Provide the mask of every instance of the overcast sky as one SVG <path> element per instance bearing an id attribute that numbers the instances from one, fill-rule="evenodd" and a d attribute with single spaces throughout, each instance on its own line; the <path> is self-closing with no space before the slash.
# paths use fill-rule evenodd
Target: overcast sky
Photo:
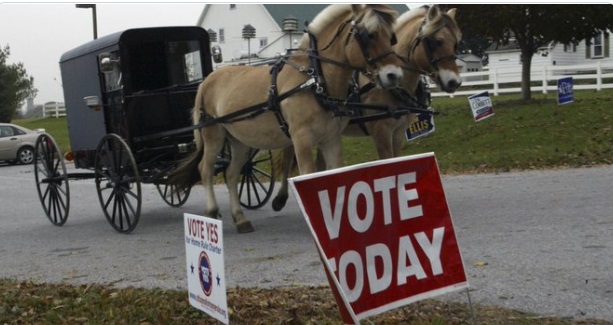
<path id="1" fill-rule="evenodd" d="M 92 10 L 76 8 L 74 3 L 41 3 L 7 2 L 0 0 L 0 45 L 3 49 L 8 43 L 11 52 L 8 63 L 23 62 L 28 74 L 34 77 L 35 87 L 39 90 L 34 104 L 42 104 L 49 101 L 64 101 L 59 66 L 59 59 L 63 53 L 93 39 Z M 97 24 L 99 37 L 131 28 L 141 27 L 195 25 L 204 8 L 205 3 L 120 3 L 97 3 Z M 414 8 L 422 3 L 409 3 L 409 8 Z"/>
<path id="2" fill-rule="evenodd" d="M 8 43 L 11 52 L 8 63 L 23 62 L 29 75 L 34 77 L 35 87 L 39 90 L 34 104 L 42 104 L 49 101 L 63 101 L 59 60 L 63 53 L 93 39 L 92 10 L 75 8 L 75 3 L 11 3 L 1 2 L 0 7 L 0 46 L 4 48 Z M 195 25 L 204 7 L 205 3 L 176 3 L 172 4 L 154 3 L 129 4 L 115 3 L 97 3 L 97 21 L 99 37 L 126 29 L 139 27 Z"/>

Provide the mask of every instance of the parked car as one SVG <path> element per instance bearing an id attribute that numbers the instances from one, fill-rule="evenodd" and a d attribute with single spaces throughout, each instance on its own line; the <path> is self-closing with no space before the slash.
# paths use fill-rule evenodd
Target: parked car
<path id="1" fill-rule="evenodd" d="M 14 164 L 14 163 L 29 164 L 33 162 L 34 158 L 34 149 L 36 141 L 40 133 L 45 131 L 43 129 L 31 130 L 17 125 L 5 123 L 0 123 L 0 161 L 5 161 Z"/>

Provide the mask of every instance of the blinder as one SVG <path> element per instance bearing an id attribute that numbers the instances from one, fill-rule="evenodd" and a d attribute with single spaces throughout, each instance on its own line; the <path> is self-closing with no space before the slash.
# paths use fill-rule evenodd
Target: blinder
<path id="1" fill-rule="evenodd" d="M 392 33 L 392 35 L 390 41 L 392 46 L 395 46 L 397 43 L 397 38 L 395 33 Z"/>
<path id="2" fill-rule="evenodd" d="M 385 52 L 378 57 L 372 58 L 368 53 L 368 48 L 373 39 L 373 34 L 369 33 L 365 28 L 358 28 L 357 25 L 359 22 L 359 20 L 355 20 L 351 22 L 351 29 L 348 37 L 346 43 L 347 44 L 349 40 L 349 36 L 353 34 L 359 46 L 363 56 L 368 64 L 372 67 L 376 69 L 376 62 L 391 54 L 395 54 L 392 50 Z M 390 40 L 392 45 L 396 44 L 397 40 L 395 34 L 393 34 Z"/>
<path id="3" fill-rule="evenodd" d="M 449 60 L 453 60 L 457 59 L 457 55 L 455 54 L 443 57 L 437 58 L 434 57 L 434 53 L 440 45 L 436 40 L 431 37 L 424 37 L 421 30 L 425 23 L 425 19 L 424 22 L 420 28 L 420 31 L 417 38 L 416 38 L 412 47 L 411 54 L 415 51 L 421 42 L 423 42 L 425 53 L 427 58 L 429 62 L 432 66 L 437 72 L 439 70 L 438 65 L 439 62 Z M 457 52 L 457 42 L 454 46 L 454 52 Z"/>

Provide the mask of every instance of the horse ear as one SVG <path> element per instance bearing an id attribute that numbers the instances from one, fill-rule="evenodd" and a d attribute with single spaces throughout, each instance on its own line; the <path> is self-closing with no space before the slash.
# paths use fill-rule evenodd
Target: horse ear
<path id="1" fill-rule="evenodd" d="M 354 19 L 358 18 L 361 13 L 363 12 L 364 8 L 365 7 L 361 4 L 352 4 L 351 7 L 352 7 L 353 17 Z"/>
<path id="2" fill-rule="evenodd" d="M 457 8 L 452 8 L 447 11 L 447 15 L 452 18 L 455 19 L 456 11 L 457 13 Z"/>
<path id="3" fill-rule="evenodd" d="M 433 5 L 428 11 L 428 12 L 427 16 L 428 20 L 435 20 L 440 14 L 440 10 L 438 5 Z"/>

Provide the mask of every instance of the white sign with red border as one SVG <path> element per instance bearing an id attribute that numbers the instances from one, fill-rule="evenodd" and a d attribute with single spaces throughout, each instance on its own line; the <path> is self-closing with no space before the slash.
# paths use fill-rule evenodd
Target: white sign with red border
<path id="1" fill-rule="evenodd" d="M 190 305 L 204 312 L 225 324 L 229 324 L 225 276 L 222 221 L 216 219 L 185 213 L 184 216 L 188 294 Z"/>
<path id="2" fill-rule="evenodd" d="M 485 119 L 494 115 L 493 104 L 488 92 L 487 91 L 469 96 L 468 98 L 471 108 L 474 120 L 477 122 Z"/>
<path id="3" fill-rule="evenodd" d="M 361 319 L 418 301 L 469 287 L 435 156 L 431 153 L 377 161 L 319 173 L 305 175 L 289 179 L 296 198 L 314 237 L 342 316 L 345 323 L 357 323 Z"/>

